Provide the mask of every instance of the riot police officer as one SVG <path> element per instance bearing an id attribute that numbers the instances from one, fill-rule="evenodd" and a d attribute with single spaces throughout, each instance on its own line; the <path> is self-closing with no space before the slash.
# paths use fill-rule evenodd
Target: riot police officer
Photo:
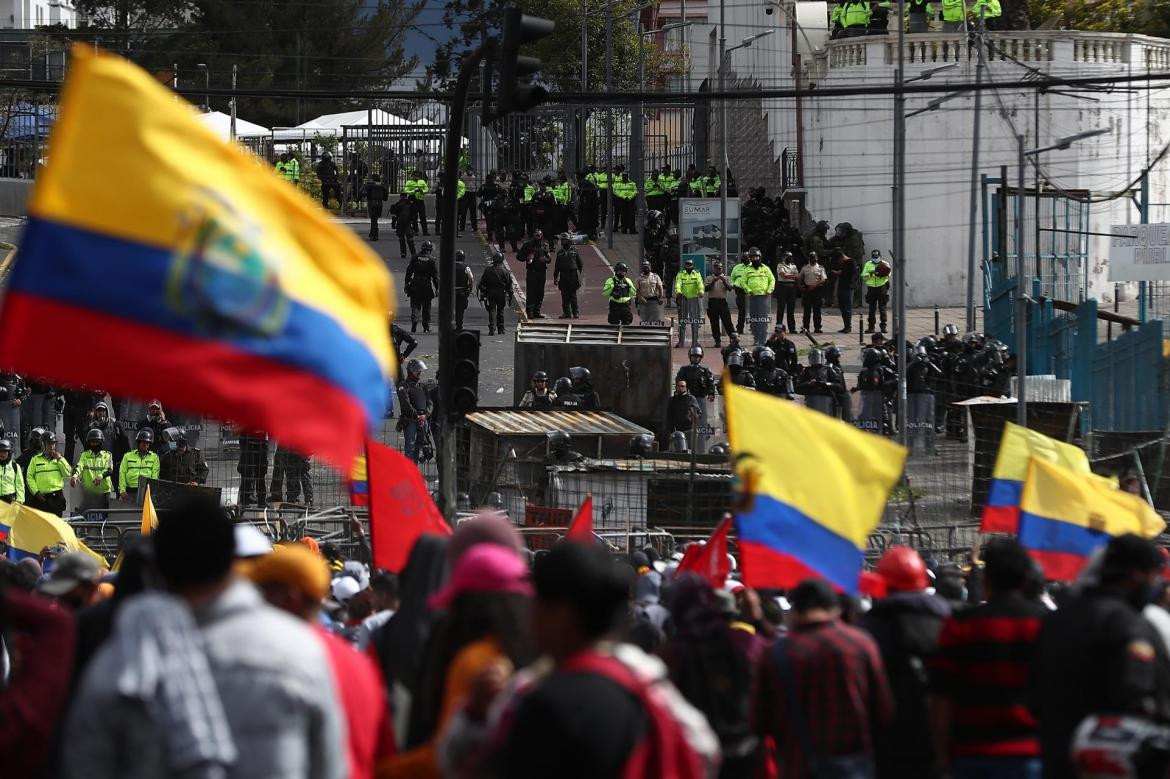
<path id="1" fill-rule="evenodd" d="M 580 366 L 570 367 L 569 374 L 571 382 L 572 392 L 579 398 L 579 406 L 584 410 L 601 410 L 600 397 L 593 387 L 591 381 L 591 373 L 587 368 Z"/>
<path id="2" fill-rule="evenodd" d="M 730 373 L 730 378 L 731 382 L 737 385 L 752 389 L 756 388 L 752 373 L 745 366 L 745 354 L 741 349 L 737 349 L 729 354 L 727 360 L 727 368 Z"/>
<path id="3" fill-rule="evenodd" d="M 632 323 L 632 317 L 631 302 L 634 298 L 635 290 L 633 283 L 627 278 L 628 266 L 623 262 L 619 262 L 614 265 L 614 274 L 605 280 L 602 290 L 602 295 L 609 301 L 608 323 L 612 325 L 628 325 Z"/>
<path id="4" fill-rule="evenodd" d="M 548 267 L 552 261 L 550 248 L 541 229 L 536 229 L 533 238 L 524 244 L 517 255 L 517 259 L 524 262 L 526 270 L 526 315 L 532 319 L 540 319 L 545 318 L 541 312 L 544 296 Z"/>
<path id="5" fill-rule="evenodd" d="M 853 420 L 852 405 L 844 372 L 840 362 L 842 354 L 840 349 L 834 345 L 825 350 L 825 360 L 831 376 L 831 385 L 836 406 L 842 420 L 852 424 Z"/>
<path id="6" fill-rule="evenodd" d="M 825 363 L 824 353 L 818 349 L 813 349 L 808 356 L 808 365 L 804 368 L 797 381 L 795 388 L 797 393 L 804 395 L 806 407 L 826 414 L 830 416 L 834 416 L 834 404 L 831 377 L 831 373 Z"/>
<path id="7" fill-rule="evenodd" d="M 915 348 L 913 356 L 907 366 L 908 437 L 911 452 L 933 454 L 935 450 L 935 388 L 943 374 L 930 355 L 927 345 L 920 342 Z"/>
<path id="8" fill-rule="evenodd" d="M 556 396 L 555 392 L 551 391 L 548 386 L 548 374 L 542 370 L 534 373 L 531 380 L 531 388 L 526 391 L 519 404 L 521 408 L 549 409 L 553 407 Z"/>
<path id="9" fill-rule="evenodd" d="M 700 424 L 704 426 L 708 425 L 708 404 L 714 401 L 716 390 L 715 378 L 711 371 L 702 364 L 704 353 L 703 347 L 695 345 L 688 350 L 688 365 L 680 367 L 675 377 L 676 381 L 685 381 L 690 394 L 698 400 L 700 408 Z"/>
<path id="10" fill-rule="evenodd" d="M 583 282 L 583 264 L 570 236 L 563 234 L 560 239 L 560 248 L 557 253 L 553 271 L 553 281 L 561 293 L 562 313 L 560 319 L 579 318 L 579 309 L 577 297 L 577 292 Z"/>
<path id="11" fill-rule="evenodd" d="M 489 335 L 504 334 L 504 308 L 513 302 L 512 276 L 504 265 L 504 255 L 498 251 L 493 253 L 491 263 L 482 275 L 477 286 L 478 296 L 488 310 Z"/>
<path id="12" fill-rule="evenodd" d="M 761 347 L 757 357 L 757 366 L 753 372 L 753 376 L 757 389 L 771 395 L 791 400 L 794 396 L 791 378 L 785 371 L 777 367 L 775 354 L 771 348 Z"/>
<path id="13" fill-rule="evenodd" d="M 788 327 L 782 323 L 775 326 L 773 334 L 769 337 L 765 344 L 768 348 L 772 349 L 776 356 L 778 366 L 791 376 L 798 375 L 801 369 L 798 353 L 796 346 L 788 337 Z"/>
<path id="14" fill-rule="evenodd" d="M 573 389 L 572 379 L 565 377 L 561 377 L 556 382 L 554 386 L 554 392 L 553 407 L 575 409 L 579 407 L 581 403 L 580 399 Z"/>
<path id="15" fill-rule="evenodd" d="M 433 247 L 430 241 L 423 241 L 418 255 L 413 258 L 407 267 L 404 280 L 404 287 L 410 300 L 411 310 L 411 332 L 417 332 L 417 327 L 421 320 L 425 332 L 430 332 L 431 310 L 431 302 L 437 293 L 439 282 L 437 265 L 432 255 Z"/>
<path id="16" fill-rule="evenodd" d="M 858 427 L 877 434 L 891 430 L 887 400 L 890 378 L 885 362 L 886 358 L 883 351 L 874 347 L 868 347 L 863 353 L 863 367 L 858 376 L 857 388 L 860 393 L 861 403 L 858 419 Z"/>
<path id="17" fill-rule="evenodd" d="M 455 307 L 456 329 L 462 329 L 466 310 L 468 306 L 469 297 L 474 283 L 474 276 L 465 259 L 465 252 L 458 249 L 455 253 L 455 275 L 456 294 Z"/>

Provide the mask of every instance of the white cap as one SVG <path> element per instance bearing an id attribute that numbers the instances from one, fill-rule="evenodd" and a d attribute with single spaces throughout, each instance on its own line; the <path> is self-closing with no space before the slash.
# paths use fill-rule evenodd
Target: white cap
<path id="1" fill-rule="evenodd" d="M 273 548 L 270 539 L 253 525 L 244 522 L 236 524 L 234 528 L 235 548 L 235 557 L 240 558 L 246 558 L 263 556 L 271 552 Z"/>
<path id="2" fill-rule="evenodd" d="M 349 577 L 354 579 L 359 585 L 359 590 L 364 590 L 368 588 L 370 576 L 368 570 L 364 564 L 358 561 L 351 560 L 345 562 L 341 574 L 342 577 Z"/>
<path id="3" fill-rule="evenodd" d="M 332 587 L 332 597 L 338 602 L 343 604 L 356 595 L 361 591 L 359 584 L 354 578 L 348 576 L 344 576 L 334 580 Z"/>

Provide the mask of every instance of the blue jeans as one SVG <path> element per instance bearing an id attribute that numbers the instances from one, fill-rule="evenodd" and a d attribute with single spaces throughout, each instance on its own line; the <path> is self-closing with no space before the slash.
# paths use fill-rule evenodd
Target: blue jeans
<path id="1" fill-rule="evenodd" d="M 413 419 L 403 419 L 404 447 L 404 453 L 406 457 L 416 464 L 418 464 L 421 433 L 424 432 L 429 433 L 429 422 L 424 422 L 421 426 Z"/>
<path id="2" fill-rule="evenodd" d="M 1041 779 L 1041 762 L 1039 758 L 1014 757 L 987 757 L 969 756 L 956 758 L 953 762 L 953 779 Z"/>

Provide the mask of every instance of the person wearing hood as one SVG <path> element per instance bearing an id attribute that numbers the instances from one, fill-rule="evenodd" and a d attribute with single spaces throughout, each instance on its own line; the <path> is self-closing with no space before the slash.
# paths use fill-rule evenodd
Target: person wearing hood
<path id="1" fill-rule="evenodd" d="M 1110 539 L 1100 562 L 1099 574 L 1077 584 L 1057 610 L 1046 616 L 1039 633 L 1031 676 L 1030 708 L 1037 721 L 1044 779 L 1062 779 L 1076 774 L 1070 757 L 1073 735 L 1086 717 L 1105 714 L 1137 717 L 1162 724 L 1170 720 L 1170 660 L 1154 626 L 1141 613 L 1156 595 L 1164 560 L 1153 542 L 1130 533 Z"/>
<path id="2" fill-rule="evenodd" d="M 936 763 L 931 734 L 927 700 L 928 692 L 927 664 L 938 650 L 938 641 L 944 620 L 951 615 L 947 602 L 928 591 L 929 579 L 925 563 L 915 550 L 902 546 L 892 546 L 879 560 L 876 572 L 886 585 L 888 596 L 875 602 L 872 609 L 861 619 L 860 626 L 873 637 L 880 651 L 895 703 L 895 714 L 884 737 L 875 742 L 876 779 L 909 779 L 931 776 Z"/>

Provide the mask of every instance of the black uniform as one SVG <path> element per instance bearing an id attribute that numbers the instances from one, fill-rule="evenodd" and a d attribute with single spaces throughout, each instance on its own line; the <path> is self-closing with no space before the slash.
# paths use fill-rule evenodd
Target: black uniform
<path id="1" fill-rule="evenodd" d="M 583 176 L 578 176 L 578 194 L 579 206 L 578 211 L 579 229 L 591 238 L 595 239 L 598 237 L 600 196 L 597 186 Z"/>
<path id="2" fill-rule="evenodd" d="M 425 332 L 430 332 L 431 310 L 431 302 L 437 291 L 439 282 L 437 266 L 434 259 L 428 254 L 421 254 L 412 259 L 406 270 L 404 285 L 411 304 L 411 331 L 415 332 L 420 319 Z"/>
<path id="3" fill-rule="evenodd" d="M 389 211 L 392 216 L 392 227 L 395 231 L 399 239 L 400 255 L 403 260 L 416 254 L 415 244 L 413 238 L 415 234 L 412 223 L 413 205 L 409 199 L 401 199 L 390 206 Z"/>
<path id="4" fill-rule="evenodd" d="M 798 352 L 795 343 L 786 337 L 782 339 L 775 332 L 764 344 L 776 354 L 776 365 L 791 376 L 798 376 L 801 371 Z"/>
<path id="5" fill-rule="evenodd" d="M 479 211 L 483 214 L 485 223 L 485 233 L 490 241 L 496 240 L 497 227 L 495 223 L 496 203 L 504 192 L 494 180 L 488 179 L 478 190 Z"/>
<path id="6" fill-rule="evenodd" d="M 535 239 L 524 243 L 516 257 L 525 263 L 526 271 L 526 312 L 529 318 L 543 318 L 541 311 L 544 297 L 548 266 L 552 263 L 552 258 L 548 243 L 544 239 L 539 240 Z"/>
<path id="7" fill-rule="evenodd" d="M 188 446 L 184 449 L 178 448 L 165 452 L 160 459 L 160 479 L 187 484 L 192 483 L 205 484 L 209 469 L 199 449 Z"/>
<path id="8" fill-rule="evenodd" d="M 541 189 L 534 195 L 532 203 L 533 223 L 538 228 L 547 236 L 555 235 L 558 231 L 558 212 L 560 208 L 552 192 L 547 189 Z"/>
<path id="9" fill-rule="evenodd" d="M 698 421 L 701 415 L 700 400 L 688 392 L 686 395 L 673 394 L 668 402 L 667 418 L 671 431 L 690 431 Z"/>
<path id="10" fill-rule="evenodd" d="M 681 380 L 686 382 L 689 393 L 700 401 L 704 401 L 708 398 L 716 394 L 716 385 L 713 373 L 707 368 L 701 364 L 688 364 L 679 368 L 675 378 L 676 382 Z"/>
<path id="11" fill-rule="evenodd" d="M 240 438 L 237 471 L 241 476 L 238 503 L 242 507 L 251 504 L 262 506 L 266 504 L 266 488 L 265 479 L 268 469 L 268 442 L 267 435 L 263 433 L 241 433 Z"/>
<path id="12" fill-rule="evenodd" d="M 457 260 L 455 264 L 455 290 L 456 294 L 455 307 L 456 329 L 462 329 L 466 310 L 473 283 L 468 266 L 463 260 Z"/>
<path id="13" fill-rule="evenodd" d="M 486 268 L 477 285 L 479 297 L 486 307 L 488 312 L 489 334 L 504 333 L 504 309 L 513 298 L 511 273 L 501 264 L 494 264 Z"/>
<path id="14" fill-rule="evenodd" d="M 387 187 L 379 182 L 372 181 L 365 184 L 363 191 L 363 197 L 366 201 L 370 225 L 369 238 L 376 241 L 379 237 L 379 225 L 378 221 L 382 215 L 384 202 L 389 198 Z"/>
<path id="15" fill-rule="evenodd" d="M 283 485 L 286 501 L 290 503 L 298 503 L 303 488 L 305 504 L 311 506 L 313 502 L 313 490 L 310 478 L 310 458 L 279 445 L 273 459 L 272 478 L 270 488 L 270 496 L 275 501 L 280 499 Z"/>
<path id="16" fill-rule="evenodd" d="M 562 318 L 572 317 L 576 319 L 579 315 L 577 292 L 581 286 L 583 271 L 583 264 L 577 250 L 573 247 L 559 249 L 557 253 L 554 267 L 553 278 L 554 282 L 560 291 L 562 306 Z"/>
<path id="17" fill-rule="evenodd" d="M 400 327 L 396 323 L 391 323 L 391 336 L 396 355 L 396 361 L 398 374 L 397 379 L 400 384 L 403 376 L 403 365 L 408 356 L 417 348 L 418 342 L 405 329 Z"/>
<path id="18" fill-rule="evenodd" d="M 1030 708 L 1037 719 L 1044 779 L 1063 779 L 1077 775 L 1069 758 L 1072 733 L 1086 716 L 1094 714 L 1132 715 L 1164 723 L 1170 720 L 1170 661 L 1159 634 L 1135 606 L 1111 590 L 1089 588 L 1046 616 L 1037 639 L 1031 677 Z"/>
<path id="19" fill-rule="evenodd" d="M 875 740 L 876 776 L 880 779 L 898 779 L 930 776 L 935 761 L 927 708 L 928 681 L 925 671 L 926 661 L 938 650 L 938 638 L 944 621 L 950 614 L 949 605 L 939 597 L 925 593 L 899 593 L 898 597 L 879 599 L 862 619 L 860 626 L 872 635 L 880 651 L 895 704 L 895 715 L 883 738 Z"/>
<path id="20" fill-rule="evenodd" d="M 342 197 L 338 169 L 331 157 L 327 157 L 319 161 L 316 167 L 316 172 L 321 188 L 322 207 L 327 209 L 331 193 L 340 203 Z"/>
<path id="21" fill-rule="evenodd" d="M 457 201 L 458 219 L 458 231 L 463 232 L 466 228 L 467 222 L 470 221 L 473 232 L 478 230 L 477 215 L 478 214 L 477 205 L 476 191 L 468 188 L 464 192 L 463 196 Z"/>

